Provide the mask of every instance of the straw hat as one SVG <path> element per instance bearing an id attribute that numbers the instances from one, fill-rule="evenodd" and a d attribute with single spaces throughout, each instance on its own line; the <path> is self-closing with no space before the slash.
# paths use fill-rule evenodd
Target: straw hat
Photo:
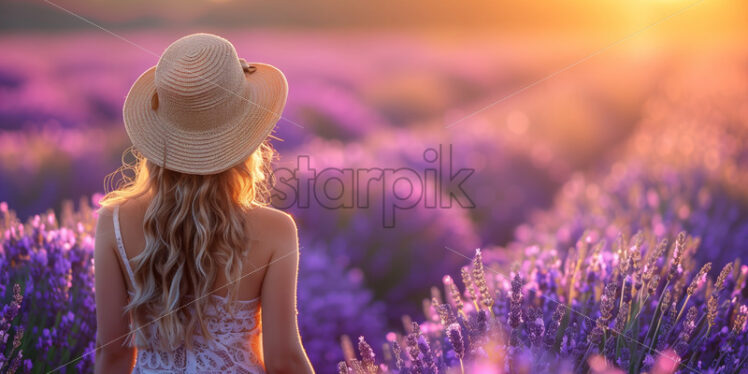
<path id="1" fill-rule="evenodd" d="M 268 136 L 280 118 L 286 102 L 288 87 L 285 77 L 281 71 L 271 65 L 259 63 L 249 63 L 239 58 L 233 45 L 227 40 L 216 35 L 200 33 L 186 36 L 174 42 L 164 51 L 157 65 L 147 70 L 135 81 L 128 94 L 123 107 L 123 115 L 126 131 L 134 146 L 149 160 L 167 169 L 190 174 L 215 174 L 228 169 L 244 161 Z"/>

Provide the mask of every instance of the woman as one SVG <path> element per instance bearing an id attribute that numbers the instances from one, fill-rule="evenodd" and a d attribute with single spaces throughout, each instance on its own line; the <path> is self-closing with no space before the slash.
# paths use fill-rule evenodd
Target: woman
<path id="1" fill-rule="evenodd" d="M 125 127 L 135 149 L 134 177 L 125 178 L 125 185 L 103 197 L 96 232 L 95 256 L 97 327 L 96 373 L 313 373 L 297 332 L 296 288 L 299 253 L 296 226 L 291 216 L 267 206 L 270 161 L 274 152 L 266 142 L 285 105 L 288 87 L 283 73 L 269 65 L 240 60 L 232 44 L 223 38 L 208 34 L 193 34 L 177 40 L 166 49 L 156 66 L 143 73 L 132 86 L 123 108 Z"/>

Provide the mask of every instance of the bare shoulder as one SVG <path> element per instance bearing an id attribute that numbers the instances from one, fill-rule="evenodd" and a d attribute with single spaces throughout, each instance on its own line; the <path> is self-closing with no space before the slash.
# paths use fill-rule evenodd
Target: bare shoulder
<path id="1" fill-rule="evenodd" d="M 112 206 L 101 206 L 97 211 L 98 218 L 99 217 L 113 217 L 113 213 L 114 207 Z"/>
<path id="2" fill-rule="evenodd" d="M 96 261 L 101 261 L 101 256 L 108 256 L 112 249 L 116 247 L 116 242 L 113 219 L 113 208 L 110 206 L 105 206 L 97 209 L 97 219 L 94 238 L 95 238 L 95 257 L 100 259 Z"/>
<path id="3" fill-rule="evenodd" d="M 247 214 L 247 219 L 249 226 L 250 233 L 255 239 L 272 244 L 275 246 L 282 246 L 295 245 L 297 238 L 297 229 L 295 221 L 291 215 L 283 211 L 270 207 L 262 206 L 258 206 L 251 209 Z"/>
<path id="4" fill-rule="evenodd" d="M 113 219 L 113 206 L 101 206 L 97 211 L 97 218 L 98 216 L 96 227 L 96 236 L 102 235 L 107 236 L 112 235 L 114 230 Z"/>

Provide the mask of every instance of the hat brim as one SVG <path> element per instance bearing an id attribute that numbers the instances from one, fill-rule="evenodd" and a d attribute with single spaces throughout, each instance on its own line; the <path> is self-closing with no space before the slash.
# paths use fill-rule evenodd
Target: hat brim
<path id="1" fill-rule="evenodd" d="M 246 160 L 270 134 L 280 118 L 287 99 L 288 85 L 285 77 L 280 70 L 268 64 L 249 63 L 257 68 L 254 72 L 244 74 L 245 80 L 241 96 L 247 108 L 227 123 L 219 124 L 210 130 L 196 131 L 188 131 L 173 124 L 161 117 L 152 107 L 152 99 L 155 92 L 155 66 L 147 70 L 138 78 L 129 91 L 123 107 L 123 118 L 126 131 L 136 149 L 152 162 L 167 169 L 184 173 L 205 175 L 220 173 Z"/>

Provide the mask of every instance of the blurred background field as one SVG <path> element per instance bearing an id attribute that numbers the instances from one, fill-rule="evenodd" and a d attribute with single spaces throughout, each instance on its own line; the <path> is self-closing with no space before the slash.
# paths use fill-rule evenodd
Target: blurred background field
<path id="1" fill-rule="evenodd" d="M 104 191 L 104 177 L 121 165 L 122 152 L 130 145 L 121 122 L 121 106 L 131 84 L 174 39 L 191 32 L 212 32 L 230 39 L 244 59 L 271 63 L 285 72 L 290 86 L 289 102 L 276 130 L 279 167 L 294 167 L 296 155 L 309 155 L 312 167 L 424 168 L 423 151 L 451 144 L 455 166 L 476 169 L 464 186 L 476 208 L 425 209 L 422 205 L 398 213 L 395 228 L 383 228 L 379 209 L 286 208 L 297 218 L 302 243 L 309 259 L 300 276 L 316 287 L 334 288 L 335 277 L 354 279 L 353 291 L 341 290 L 342 297 L 315 297 L 314 287 L 302 292 L 301 319 L 305 318 L 304 304 L 310 308 L 305 339 L 315 348 L 316 365 L 329 365 L 340 357 L 329 349 L 343 333 L 356 335 L 399 324 L 401 314 L 416 314 L 429 288 L 466 261 L 445 251 L 445 245 L 470 257 L 477 246 L 498 248 L 492 255 L 508 262 L 521 244 L 540 243 L 568 249 L 591 225 L 604 234 L 613 221 L 664 235 L 684 228 L 711 241 L 712 248 L 744 245 L 747 233 L 744 175 L 739 171 L 748 162 L 747 139 L 748 4 L 738 1 L 551 1 L 538 4 L 479 1 L 467 6 L 419 1 L 403 3 L 271 2 L 100 2 L 79 0 L 43 2 L 7 1 L 0 6 L 0 196 L 23 221 L 51 209 L 60 214 L 66 199 L 76 201 Z M 357 303 L 338 317 L 341 322 L 322 327 L 326 310 Z M 652 206 L 675 194 L 692 208 Z M 358 308 L 369 309 L 370 321 L 343 322 L 355 318 Z M 681 215 L 652 219 L 651 211 L 661 208 Z M 625 205 L 640 214 L 611 219 Z M 665 228 L 657 223 L 676 219 L 680 226 Z M 632 189 L 643 190 L 643 198 L 629 196 Z M 710 251 L 709 261 L 728 258 Z M 326 279 L 316 273 L 332 268 Z M 723 201 L 708 205 L 710 195 Z M 672 172 L 676 181 L 661 181 Z"/>

